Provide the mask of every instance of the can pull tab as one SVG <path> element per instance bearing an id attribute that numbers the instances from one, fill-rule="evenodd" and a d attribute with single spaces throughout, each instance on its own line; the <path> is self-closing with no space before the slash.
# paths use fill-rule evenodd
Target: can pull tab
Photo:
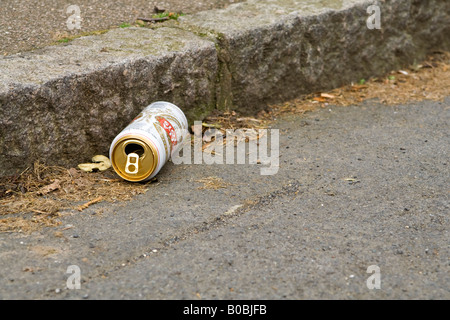
<path id="1" fill-rule="evenodd" d="M 139 155 L 135 153 L 131 153 L 127 155 L 127 162 L 125 168 L 125 172 L 129 174 L 137 174 L 139 170 Z"/>

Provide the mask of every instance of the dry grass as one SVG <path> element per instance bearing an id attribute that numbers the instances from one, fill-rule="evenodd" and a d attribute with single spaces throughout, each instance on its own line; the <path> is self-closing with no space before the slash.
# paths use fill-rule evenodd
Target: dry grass
<path id="1" fill-rule="evenodd" d="M 411 66 L 403 70 L 392 71 L 384 77 L 370 79 L 357 84 L 353 84 L 339 88 L 326 92 L 320 92 L 304 96 L 280 105 L 271 106 L 271 110 L 267 113 L 263 115 L 263 119 L 271 119 L 285 113 L 303 113 L 312 111 L 319 107 L 357 105 L 366 100 L 376 99 L 381 103 L 388 105 L 404 104 L 408 102 L 428 100 L 442 101 L 446 97 L 450 96 L 450 53 L 446 52 L 437 52 L 429 57 L 426 61 L 420 64 Z"/>
<path id="2" fill-rule="evenodd" d="M 226 188 L 229 184 L 223 181 L 223 179 L 213 176 L 211 177 L 204 178 L 202 179 L 196 180 L 196 182 L 203 183 L 203 186 L 197 188 L 200 190 L 205 189 L 210 189 L 215 190 L 223 188 Z"/>
<path id="3" fill-rule="evenodd" d="M 251 129 L 243 134 L 243 139 L 233 138 L 234 143 L 251 139 L 260 139 L 257 129 L 265 129 L 282 114 L 303 114 L 323 107 L 357 105 L 366 100 L 376 99 L 381 103 L 390 105 L 401 104 L 413 101 L 432 100 L 441 100 L 450 95 L 450 52 L 436 52 L 421 64 L 417 64 L 403 70 L 393 71 L 381 78 L 374 78 L 367 81 L 362 79 L 358 84 L 352 84 L 326 92 L 318 92 L 302 96 L 282 104 L 268 106 L 268 110 L 263 111 L 254 117 L 243 117 L 234 111 L 228 111 L 210 116 L 204 119 L 201 137 L 208 136 L 208 131 L 214 131 L 213 136 L 202 141 L 202 152 L 214 153 L 213 149 L 218 140 L 221 145 L 230 142 L 226 135 L 226 129 Z M 219 133 L 220 139 L 216 139 Z"/>
<path id="4" fill-rule="evenodd" d="M 131 200 L 135 195 L 145 193 L 149 185 L 129 183 L 116 178 L 111 170 L 101 173 L 86 173 L 74 168 L 69 169 L 56 166 L 46 166 L 36 161 L 33 167 L 26 170 L 19 175 L 0 178 L 0 216 L 5 216 L 0 222 L 0 232 L 9 232 L 14 231 L 29 232 L 43 226 L 54 226 L 59 224 L 58 218 L 63 210 L 77 210 L 81 211 L 94 203 L 102 201 L 114 202 Z M 12 217 L 6 215 L 20 214 L 21 215 Z M 85 203 L 81 205 L 76 202 Z"/>
<path id="5" fill-rule="evenodd" d="M 214 129 L 224 130 L 227 129 L 265 129 L 270 121 L 262 116 L 261 114 L 256 117 L 243 117 L 234 111 L 226 111 L 219 114 L 208 116 L 203 123 L 204 131 L 211 128 Z"/>

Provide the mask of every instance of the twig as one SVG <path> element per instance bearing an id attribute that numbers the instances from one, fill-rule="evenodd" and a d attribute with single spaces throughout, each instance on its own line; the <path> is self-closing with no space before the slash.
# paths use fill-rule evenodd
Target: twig
<path id="1" fill-rule="evenodd" d="M 39 210 L 35 209 L 31 209 L 31 211 L 36 213 L 43 214 L 48 214 L 48 212 L 46 212 Z"/>
<path id="2" fill-rule="evenodd" d="M 169 20 L 169 18 L 168 17 L 154 18 L 144 18 L 140 17 L 136 19 L 139 20 L 146 22 L 159 22 L 167 20 Z"/>
<path id="3" fill-rule="evenodd" d="M 101 197 L 99 197 L 88 202 L 84 204 L 79 206 L 78 209 L 78 211 L 81 211 L 87 208 L 92 205 L 97 203 L 103 200 L 103 197 L 99 196 Z"/>

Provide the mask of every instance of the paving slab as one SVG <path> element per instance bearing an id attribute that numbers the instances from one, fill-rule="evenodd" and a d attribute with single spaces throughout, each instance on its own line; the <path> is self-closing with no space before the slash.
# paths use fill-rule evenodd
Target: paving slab
<path id="1" fill-rule="evenodd" d="M 2 0 L 0 7 L 0 56 L 42 48 L 52 43 L 62 40 L 66 37 L 71 37 L 91 32 L 119 27 L 123 24 L 134 24 L 139 17 L 150 18 L 155 14 L 155 6 L 160 10 L 164 9 L 168 12 L 173 12 L 189 14 L 204 10 L 208 10 L 226 7 L 226 6 L 243 0 L 208 0 L 196 1 L 174 0 L 155 1 L 139 0 L 93 0 L 49 0 L 45 1 L 35 0 Z M 79 10 L 79 28 L 69 29 L 66 24 L 76 12 L 68 7 L 75 5 Z"/>

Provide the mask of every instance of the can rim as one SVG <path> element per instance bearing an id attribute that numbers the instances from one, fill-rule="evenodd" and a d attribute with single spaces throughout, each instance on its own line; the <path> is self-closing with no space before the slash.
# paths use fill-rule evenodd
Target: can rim
<path id="1" fill-rule="evenodd" d="M 110 157 L 111 163 L 115 172 L 122 178 L 128 181 L 133 182 L 139 182 L 148 179 L 155 170 L 159 161 L 160 161 L 160 157 L 159 152 L 154 143 L 151 139 L 142 135 L 134 133 L 132 134 L 128 133 L 123 136 L 117 139 L 113 146 L 111 150 Z M 117 166 L 114 155 L 119 146 L 126 140 L 137 140 L 146 145 L 151 152 L 153 157 L 152 167 L 148 169 L 146 173 L 138 178 L 133 179 L 132 177 L 125 173 Z"/>

